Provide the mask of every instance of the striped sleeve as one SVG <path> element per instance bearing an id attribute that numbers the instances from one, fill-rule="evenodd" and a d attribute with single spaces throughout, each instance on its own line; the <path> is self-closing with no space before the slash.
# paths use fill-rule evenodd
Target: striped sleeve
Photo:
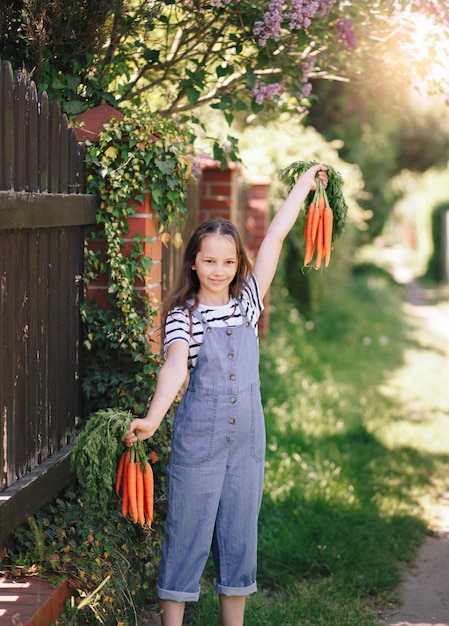
<path id="1" fill-rule="evenodd" d="M 190 322 L 188 312 L 184 309 L 178 307 L 169 312 L 166 320 L 165 329 L 164 352 L 165 355 L 170 344 L 176 341 L 183 341 L 189 345 L 190 343 Z"/>
<path id="2" fill-rule="evenodd" d="M 242 293 L 243 299 L 247 304 L 247 313 L 250 317 L 250 320 L 253 327 L 256 327 L 261 314 L 264 309 L 264 305 L 260 295 L 259 287 L 256 278 L 254 274 L 249 274 L 247 281 L 247 285 Z"/>

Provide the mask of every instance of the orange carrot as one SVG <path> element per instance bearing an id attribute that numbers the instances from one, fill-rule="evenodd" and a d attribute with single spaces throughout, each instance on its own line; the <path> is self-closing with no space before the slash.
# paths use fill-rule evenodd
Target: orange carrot
<path id="1" fill-rule="evenodd" d="M 307 240 L 309 236 L 311 228 L 312 216 L 315 204 L 313 200 L 309 205 L 307 212 L 305 225 L 304 232 L 304 239 Z"/>
<path id="2" fill-rule="evenodd" d="M 316 252 L 315 265 L 315 269 L 319 269 L 321 265 L 323 258 L 324 245 L 323 234 L 323 225 L 324 221 L 323 216 L 321 214 L 317 231 L 316 242 Z"/>
<path id="3" fill-rule="evenodd" d="M 311 231 L 311 237 L 312 243 L 315 243 L 317 237 L 319 220 L 320 218 L 320 212 L 321 208 L 320 206 L 321 202 L 321 197 L 319 197 L 318 202 L 315 206 L 314 208 L 312 220 Z"/>
<path id="4" fill-rule="evenodd" d="M 138 521 L 143 527 L 145 523 L 144 500 L 144 474 L 141 465 L 138 461 L 136 471 L 136 487 L 137 505 L 137 509 Z"/>
<path id="5" fill-rule="evenodd" d="M 120 457 L 119 462 L 117 468 L 116 477 L 115 490 L 117 495 L 119 493 L 123 478 L 123 473 L 127 451 L 124 451 Z"/>
<path id="6" fill-rule="evenodd" d="M 153 518 L 154 508 L 154 482 L 153 469 L 148 461 L 145 465 L 145 470 L 143 474 L 144 478 L 144 504 L 145 516 L 147 525 L 151 528 Z"/>
<path id="7" fill-rule="evenodd" d="M 137 494 L 137 467 L 138 463 L 134 460 L 131 460 L 128 466 L 128 473 L 127 471 L 128 482 L 129 513 L 134 522 L 138 521 Z"/>
<path id="8" fill-rule="evenodd" d="M 312 240 L 312 225 L 314 214 L 315 209 L 315 205 L 313 201 L 312 201 L 309 206 L 306 218 L 306 221 L 304 231 L 305 244 L 304 266 L 307 266 L 311 260 L 313 256 L 314 248 L 314 243 Z"/>
<path id="9" fill-rule="evenodd" d="M 333 216 L 333 210 L 328 206 L 326 206 L 323 213 L 323 253 L 325 260 L 325 267 L 328 267 L 330 261 L 332 242 Z"/>
<path id="10" fill-rule="evenodd" d="M 122 501 L 121 512 L 125 518 L 129 510 L 129 499 L 128 476 L 128 471 L 131 455 L 128 449 L 125 453 L 125 458 L 123 470 L 122 487 Z"/>
<path id="11" fill-rule="evenodd" d="M 304 257 L 304 266 L 306 266 L 310 263 L 312 259 L 317 246 L 317 241 L 316 238 L 314 243 L 310 242 L 308 246 L 306 246 L 306 251 Z"/>

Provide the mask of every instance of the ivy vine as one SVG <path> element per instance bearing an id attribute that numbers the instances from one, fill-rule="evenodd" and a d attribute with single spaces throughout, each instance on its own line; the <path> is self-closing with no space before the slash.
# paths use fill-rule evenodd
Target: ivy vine
<path id="1" fill-rule="evenodd" d="M 83 379 L 83 388 L 88 414 L 100 409 L 115 407 L 131 411 L 135 414 L 143 413 L 154 386 L 156 374 L 159 368 L 159 349 L 152 345 L 150 334 L 157 314 L 156 304 L 141 290 L 136 290 L 136 285 L 142 284 L 154 261 L 144 255 L 143 248 L 146 239 L 139 235 L 133 236 L 130 251 L 125 251 L 125 238 L 128 232 L 128 219 L 136 213 L 136 203 L 143 203 L 146 190 L 150 193 L 152 210 L 160 217 L 160 236 L 167 244 L 170 228 L 181 226 L 186 212 L 187 183 L 191 175 L 190 147 L 192 143 L 192 136 L 173 121 L 151 114 L 134 111 L 126 114 L 121 120 L 113 119 L 105 126 L 97 143 L 87 144 L 87 192 L 98 196 L 97 224 L 86 232 L 84 285 L 85 297 L 81 307 L 81 313 L 85 331 L 85 369 Z M 87 298 L 88 283 L 101 279 L 107 286 L 110 309 L 102 310 L 94 300 Z"/>

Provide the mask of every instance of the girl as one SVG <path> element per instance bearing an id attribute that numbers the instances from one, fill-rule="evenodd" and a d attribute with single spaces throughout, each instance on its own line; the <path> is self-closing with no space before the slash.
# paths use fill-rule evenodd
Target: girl
<path id="1" fill-rule="evenodd" d="M 186 248 L 179 284 L 166 306 L 165 325 L 165 361 L 159 373 L 156 389 L 146 418 L 133 420 L 125 441 L 129 447 L 139 438 L 146 439 L 154 435 L 189 373 L 189 384 L 175 415 L 172 447 L 168 469 L 168 513 L 165 528 L 157 591 L 161 604 L 162 626 L 182 626 L 185 602 L 198 600 L 200 591 L 199 582 L 211 548 L 217 575 L 216 587 L 220 600 L 222 626 L 243 626 L 246 596 L 256 591 L 257 523 L 262 494 L 265 446 L 265 428 L 259 386 L 257 324 L 263 308 L 262 301 L 274 277 L 284 239 L 293 226 L 309 191 L 316 188 L 316 175 L 327 185 L 326 167 L 315 165 L 302 174 L 273 220 L 262 243 L 252 270 L 238 233 L 232 223 L 222 219 L 207 220 L 196 229 Z"/>

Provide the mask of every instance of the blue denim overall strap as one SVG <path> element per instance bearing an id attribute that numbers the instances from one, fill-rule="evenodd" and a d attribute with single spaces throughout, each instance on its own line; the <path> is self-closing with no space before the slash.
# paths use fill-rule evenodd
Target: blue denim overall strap
<path id="1" fill-rule="evenodd" d="M 217 573 L 217 592 L 226 595 L 249 595 L 256 590 L 257 524 L 262 494 L 265 450 L 265 427 L 260 393 L 258 340 L 248 320 L 236 327 L 212 327 L 200 317 L 204 328 L 204 340 L 186 392 L 179 406 L 174 419 L 172 448 L 168 470 L 168 515 L 166 521 L 157 593 L 161 599 L 180 601 L 198 600 L 200 590 L 200 579 L 211 549 Z"/>

